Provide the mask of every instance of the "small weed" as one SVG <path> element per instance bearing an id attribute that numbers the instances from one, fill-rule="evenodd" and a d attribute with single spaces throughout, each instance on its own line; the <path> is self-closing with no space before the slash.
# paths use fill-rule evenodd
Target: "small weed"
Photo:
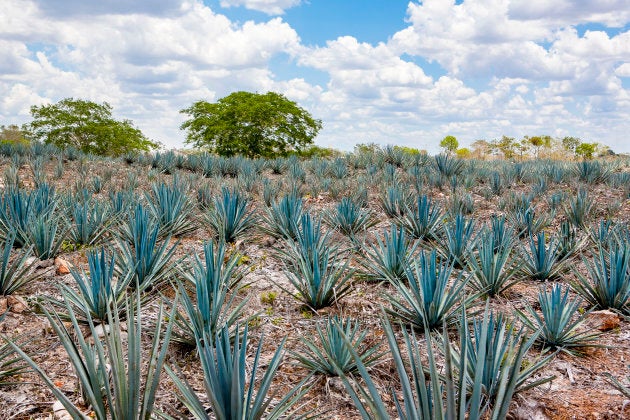
<path id="1" fill-rule="evenodd" d="M 260 299 L 261 303 L 264 304 L 268 305 L 273 306 L 274 303 L 277 297 L 277 293 L 272 291 L 270 291 L 261 294 Z"/>
<path id="2" fill-rule="evenodd" d="M 254 328 L 259 327 L 262 323 L 262 321 L 260 317 L 258 316 L 252 316 L 248 321 L 248 327 L 250 328 Z"/>

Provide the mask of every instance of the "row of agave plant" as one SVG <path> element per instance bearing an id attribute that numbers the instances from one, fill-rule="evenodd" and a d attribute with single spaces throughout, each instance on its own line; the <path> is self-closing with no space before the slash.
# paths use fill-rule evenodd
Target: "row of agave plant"
<path id="1" fill-rule="evenodd" d="M 140 204 L 131 193 L 118 192 L 102 202 L 83 192 L 62 196 L 45 184 L 30 192 L 15 188 L 5 190 L 2 199 L 3 266 L 13 293 L 26 276 L 9 273 L 28 273 L 28 249 L 42 259 L 54 256 L 67 244 L 97 246 L 114 241 L 114 251 L 96 248 L 88 253 L 89 273 L 72 271 L 78 288 L 61 287 L 62 299 L 43 306 L 44 314 L 49 318 L 75 366 L 83 395 L 98 418 L 145 418 L 151 414 L 161 371 L 164 367 L 180 391 L 181 401 L 197 419 L 210 416 L 202 402 L 175 365 L 165 366 L 168 342 L 174 338 L 196 344 L 205 379 L 206 397 L 216 418 L 282 417 L 308 392 L 307 379 L 271 408 L 270 384 L 281 362 L 284 344 L 280 345 L 261 379 L 256 380 L 262 340 L 258 344 L 254 365 L 247 364 L 248 332 L 239 328 L 245 303 L 237 293 L 243 274 L 237 253 L 226 258 L 226 242 L 233 242 L 260 224 L 264 233 L 282 240 L 277 252 L 293 289 L 286 290 L 314 310 L 329 306 L 350 293 L 355 279 L 390 283 L 389 306 L 381 320 L 399 375 L 402 396 L 394 395 L 399 417 L 504 417 L 514 392 L 540 383 L 527 381 L 550 357 L 543 357 L 521 370 L 524 355 L 533 345 L 570 351 L 595 344 L 596 335 L 580 333 L 582 299 L 593 308 L 611 308 L 627 312 L 630 291 L 628 232 L 622 226 L 604 222 L 591 230 L 587 218 L 572 218 L 571 214 L 589 215 L 587 192 L 564 207 L 566 221 L 550 240 L 544 229 L 551 221 L 536 216 L 531 196 L 515 196 L 505 207 L 507 217 L 497 217 L 481 229 L 462 211 L 444 211 L 426 196 L 408 196 L 398 181 L 382 192 L 381 207 L 395 223 L 371 244 L 364 241 L 376 218 L 363 196 L 346 197 L 317 218 L 304 208 L 303 200 L 295 191 L 278 199 L 271 197 L 260 221 L 247 196 L 227 188 L 204 202 L 209 203 L 202 216 L 218 238 L 204 247 L 204 258 L 174 263 L 175 237 L 190 234 L 197 224 L 196 209 L 179 184 L 155 184 Z M 367 332 L 357 320 L 329 318 L 317 331 L 318 340 L 304 339 L 305 348 L 293 356 L 313 372 L 340 376 L 364 418 L 388 418 L 388 411 L 367 370 L 382 356 L 381 349 L 364 345 Z M 571 286 L 582 298 L 569 299 L 569 289 L 557 284 L 540 290 L 538 298 L 542 314 L 530 307 L 517 315 L 525 326 L 517 331 L 510 320 L 487 309 L 470 324 L 463 308 L 474 306 L 480 298 L 498 295 L 521 279 L 556 280 L 587 240 L 597 244 L 598 252 L 584 259 L 590 278 L 577 277 Z M 141 364 L 142 307 L 148 294 L 172 280 L 178 291 L 167 316 L 161 308 L 149 358 L 150 369 L 141 377 L 141 369 L 125 369 Z M 86 322 L 95 337 L 96 323 L 108 323 L 111 333 L 93 344 L 80 335 L 78 344 L 62 322 L 70 319 L 76 334 Z M 80 419 L 83 414 L 16 344 L 8 344 L 4 351 L 15 350 L 41 374 L 72 415 Z M 442 336 L 429 336 L 429 365 L 423 367 L 413 331 L 441 330 Z M 397 343 L 394 332 L 398 323 L 414 327 L 411 333 L 403 326 L 404 345 Z M 435 349 L 447 362 L 445 374 L 437 369 Z M 335 230 L 349 237 L 347 249 L 340 249 Z M 455 347 L 448 338 L 447 329 L 455 327 L 459 344 Z M 123 347 L 120 323 L 126 322 L 128 344 Z M 10 258 L 13 245 L 22 249 L 19 259 Z M 360 386 L 350 375 L 357 373 L 364 378 Z"/>

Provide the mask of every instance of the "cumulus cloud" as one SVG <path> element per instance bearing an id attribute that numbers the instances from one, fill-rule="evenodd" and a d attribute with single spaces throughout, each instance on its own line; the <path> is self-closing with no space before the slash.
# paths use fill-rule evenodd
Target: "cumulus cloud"
<path id="1" fill-rule="evenodd" d="M 178 132 L 179 120 L 178 110 L 199 99 L 214 100 L 234 90 L 259 90 L 261 86 L 273 84 L 267 62 L 279 52 L 291 54 L 299 48 L 299 37 L 293 29 L 279 18 L 257 23 L 249 21 L 238 25 L 199 2 L 177 4 L 179 13 L 160 16 L 154 12 L 143 13 L 143 4 L 137 4 L 135 9 L 100 14 L 92 10 L 90 19 L 70 14 L 63 19 L 50 19 L 48 10 L 36 2 L 8 1 L 7 8 L 11 13 L 0 15 L 0 93 L 3 99 L 0 115 L 11 122 L 23 119 L 31 105 L 54 101 L 70 96 L 86 98 L 97 101 L 108 101 L 118 113 L 135 120 L 142 129 L 148 132 L 154 131 L 157 139 L 170 146 L 181 144 L 182 134 Z M 18 81 L 22 89 L 15 88 Z M 163 1 L 165 5 L 176 3 Z"/>
<path id="2" fill-rule="evenodd" d="M 284 14 L 285 10 L 296 6 L 300 4 L 302 0 L 221 0 L 220 5 L 223 7 L 231 7 L 242 6 L 248 9 L 259 11 L 271 15 L 279 15 Z"/>
<path id="3" fill-rule="evenodd" d="M 220 0 L 221 7 L 244 7 L 269 14 L 256 21 L 235 22 L 199 0 L 81 1 L 3 0 L 3 12 L 0 16 L 0 125 L 27 121 L 30 106 L 71 96 L 112 103 L 116 116 L 133 120 L 146 134 L 170 147 L 181 147 L 184 135 L 178 129 L 183 117 L 177 111 L 200 99 L 212 101 L 237 90 L 282 92 L 325 122 L 319 144 L 350 150 L 357 142 L 395 143 L 437 151 L 438 140 L 453 133 L 464 145 L 477 139 L 531 134 L 570 135 L 609 144 L 616 150 L 630 151 L 625 135 L 630 129 L 630 92 L 626 86 L 630 73 L 630 31 L 625 27 L 630 19 L 630 0 L 609 0 L 598 2 L 495 0 L 462 1 L 429 0 L 408 3 L 407 27 L 376 44 L 362 42 L 358 36 L 339 36 L 315 47 L 303 45 L 294 27 L 277 15 L 304 2 L 297 0 Z M 278 57 L 293 66 L 289 76 L 274 73 L 273 59 Z M 319 83 L 308 77 L 316 71 Z"/>

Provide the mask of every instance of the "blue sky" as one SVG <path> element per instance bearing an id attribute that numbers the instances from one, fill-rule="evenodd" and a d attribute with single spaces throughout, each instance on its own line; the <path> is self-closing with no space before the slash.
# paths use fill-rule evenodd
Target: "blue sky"
<path id="1" fill-rule="evenodd" d="M 148 136 L 163 143 L 168 148 L 183 146 L 184 134 L 179 129 L 183 116 L 177 111 L 200 99 L 212 101 L 237 90 L 282 92 L 325 122 L 316 144 L 351 150 L 356 143 L 398 144 L 437 151 L 440 139 L 451 133 L 465 146 L 476 140 L 542 134 L 560 137 L 570 135 L 607 144 L 615 151 L 630 152 L 630 143 L 626 135 L 630 130 L 630 0 L 595 2 L 560 0 L 476 0 L 455 1 L 343 0 L 107 0 L 88 2 L 81 0 L 3 0 L 3 12 L 0 16 L 0 125 L 28 122 L 30 105 L 55 102 L 69 96 L 110 103 L 118 117 L 132 119 Z"/>

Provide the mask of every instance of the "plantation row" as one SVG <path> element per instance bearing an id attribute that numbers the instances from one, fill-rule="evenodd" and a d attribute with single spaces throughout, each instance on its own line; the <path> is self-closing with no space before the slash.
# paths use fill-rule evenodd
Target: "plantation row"
<path id="1" fill-rule="evenodd" d="M 599 344 L 603 333 L 584 327 L 591 310 L 609 309 L 627 315 L 630 296 L 630 232 L 622 213 L 630 190 L 628 162 L 621 160 L 572 162 L 534 161 L 520 163 L 464 161 L 448 156 L 408 155 L 395 148 L 326 160 L 220 158 L 212 155 L 130 155 L 115 161 L 37 145 L 25 149 L 0 145 L 0 154 L 5 156 L 4 188 L 0 197 L 0 296 L 19 293 L 43 275 L 42 261 L 66 254 L 85 254 L 88 266 L 71 269 L 71 283 L 59 282 L 57 296 L 38 296 L 31 305 L 48 319 L 65 350 L 78 378 L 82 402 L 62 391 L 23 349 L 23 337 L 13 337 L 0 349 L 0 381 L 6 382 L 34 368 L 73 418 L 144 418 L 161 415 L 201 418 L 275 418 L 304 412 L 303 398 L 314 393 L 315 375 L 338 376 L 362 418 L 505 418 L 514 395 L 553 379 L 540 373 L 559 351 L 574 357 Z M 314 315 L 315 335 L 303 335 L 301 345 L 284 358 L 286 339 L 274 346 L 261 338 L 256 345 L 248 330 L 259 327 L 260 315 L 247 312 L 250 273 L 257 268 L 241 250 L 243 241 L 271 245 L 271 259 L 280 264 L 285 280 L 274 285 L 306 312 Z M 371 315 L 379 320 L 387 345 L 372 344 L 374 331 L 357 318 L 322 315 L 322 310 L 356 298 L 357 285 L 372 283 L 382 291 L 383 311 Z M 521 282 L 540 282 L 536 300 L 509 314 L 491 309 L 493 302 Z M 203 374 L 203 391 L 191 383 L 169 355 L 174 342 L 194 346 Z M 283 358 L 297 363 L 304 375 L 277 399 L 273 387 Z M 163 369 L 178 392 L 179 407 L 163 408 L 156 400 Z M 389 360 L 396 374 L 386 399 L 372 368 Z M 181 245 L 201 237 L 204 243 L 199 255 L 182 255 Z M 610 379 L 626 396 L 630 390 Z M 157 314 L 146 312 L 159 301 Z M 261 354 L 272 351 L 262 367 Z"/>

